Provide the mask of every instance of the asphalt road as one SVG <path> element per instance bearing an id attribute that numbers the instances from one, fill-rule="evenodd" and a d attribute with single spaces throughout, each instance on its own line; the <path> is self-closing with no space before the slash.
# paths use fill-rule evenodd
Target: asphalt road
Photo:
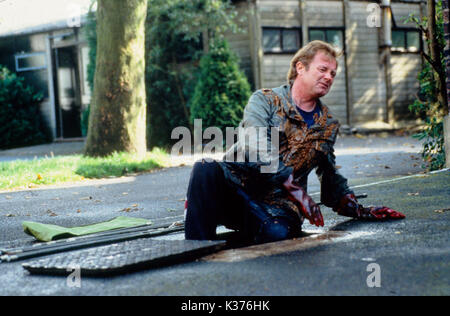
<path id="1" fill-rule="evenodd" d="M 357 138 L 341 138 L 336 145 L 337 163 L 357 193 L 367 192 L 369 196 L 362 204 L 383 204 L 403 212 L 407 216 L 406 220 L 377 223 L 357 221 L 338 216 L 329 209 L 322 207 L 326 226 L 320 229 L 305 223 L 303 229 L 308 235 L 300 239 L 243 249 L 225 251 L 191 262 L 107 278 L 92 278 L 81 276 L 81 288 L 69 287 L 65 277 L 31 275 L 21 267 L 21 263 L 0 263 L 0 295 L 222 295 L 227 296 L 264 295 L 450 295 L 450 259 L 449 234 L 450 176 L 449 170 L 433 174 L 421 174 L 419 155 L 420 145 L 409 137 Z M 22 232 L 21 221 L 36 221 L 66 226 L 85 225 L 123 215 L 157 220 L 181 215 L 191 166 L 182 166 L 137 176 L 86 182 L 64 186 L 0 193 L 0 248 L 29 244 L 33 240 Z M 312 173 L 308 189 L 313 198 L 318 199 L 319 184 Z M 32 149 L 24 157 L 37 154 L 37 149 Z M 40 155 L 47 150 L 43 147 L 39 149 Z"/>

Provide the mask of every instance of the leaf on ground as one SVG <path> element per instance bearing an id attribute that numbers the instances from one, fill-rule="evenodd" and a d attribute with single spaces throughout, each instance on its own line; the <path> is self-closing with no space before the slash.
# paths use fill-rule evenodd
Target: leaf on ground
<path id="1" fill-rule="evenodd" d="M 135 212 L 141 210 L 138 208 L 138 204 L 134 204 L 130 207 L 128 207 L 121 210 L 118 212 Z"/>
<path id="2" fill-rule="evenodd" d="M 57 214 L 51 210 L 47 210 L 46 213 L 50 216 L 55 217 L 53 216 L 58 216 L 58 214 Z"/>
<path id="3" fill-rule="evenodd" d="M 442 209 L 434 210 L 435 213 L 442 213 L 450 211 L 450 208 L 444 208 L 446 209 Z"/>

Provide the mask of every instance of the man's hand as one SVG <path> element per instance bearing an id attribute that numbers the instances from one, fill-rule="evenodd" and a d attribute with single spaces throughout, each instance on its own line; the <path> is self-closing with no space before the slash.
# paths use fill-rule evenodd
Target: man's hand
<path id="1" fill-rule="evenodd" d="M 395 219 L 404 219 L 405 215 L 399 212 L 384 206 L 380 207 L 369 207 L 367 211 L 369 213 L 375 218 L 372 218 L 376 220 Z"/>
<path id="2" fill-rule="evenodd" d="M 290 193 L 289 197 L 292 201 L 296 202 L 300 210 L 305 217 L 309 220 L 312 225 L 320 226 L 324 226 L 324 221 L 321 213 L 320 208 L 304 190 L 299 186 L 293 184 L 293 177 L 291 174 L 289 177 L 283 184 L 286 190 Z"/>
<path id="3" fill-rule="evenodd" d="M 361 219 L 378 221 L 382 220 L 395 219 L 401 219 L 405 218 L 405 215 L 390 208 L 384 206 L 378 207 L 364 207 L 360 205 L 353 194 L 347 194 L 341 198 L 339 205 L 332 209 L 340 215 Z"/>

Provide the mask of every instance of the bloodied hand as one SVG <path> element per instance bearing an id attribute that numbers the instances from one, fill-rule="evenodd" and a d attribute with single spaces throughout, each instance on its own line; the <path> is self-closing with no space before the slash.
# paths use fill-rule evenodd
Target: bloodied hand
<path id="1" fill-rule="evenodd" d="M 296 203 L 298 207 L 301 212 L 309 221 L 313 225 L 320 226 L 324 226 L 324 222 L 323 217 L 321 213 L 320 208 L 304 190 L 304 189 L 298 186 L 293 183 L 293 177 L 291 174 L 288 179 L 283 183 L 284 188 L 289 192 L 289 198 Z"/>
<path id="2" fill-rule="evenodd" d="M 377 206 L 365 207 L 358 203 L 356 197 L 352 194 L 347 194 L 342 197 L 338 206 L 332 209 L 340 215 L 361 219 L 368 220 L 373 220 L 375 221 L 393 219 L 401 219 L 405 218 L 405 215 L 388 207 L 382 206 Z"/>

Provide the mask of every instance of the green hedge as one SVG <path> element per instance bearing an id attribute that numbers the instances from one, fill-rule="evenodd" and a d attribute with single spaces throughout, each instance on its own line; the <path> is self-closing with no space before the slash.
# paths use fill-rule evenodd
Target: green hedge
<path id="1" fill-rule="evenodd" d="M 202 123 L 203 129 L 212 126 L 217 127 L 225 131 L 225 127 L 237 127 L 243 115 L 243 110 L 251 94 L 251 89 L 247 79 L 239 67 L 237 58 L 225 40 L 216 40 L 210 47 L 209 53 L 203 56 L 200 63 L 200 75 L 196 85 L 191 107 L 191 120 L 198 119 L 202 119 Z"/>
<path id="2" fill-rule="evenodd" d="M 39 144 L 49 142 L 51 139 L 50 131 L 44 122 L 39 108 L 39 104 L 43 98 L 41 93 L 35 93 L 31 87 L 24 84 L 24 79 L 11 72 L 5 67 L 0 66 L 0 148 L 5 149 Z"/>

